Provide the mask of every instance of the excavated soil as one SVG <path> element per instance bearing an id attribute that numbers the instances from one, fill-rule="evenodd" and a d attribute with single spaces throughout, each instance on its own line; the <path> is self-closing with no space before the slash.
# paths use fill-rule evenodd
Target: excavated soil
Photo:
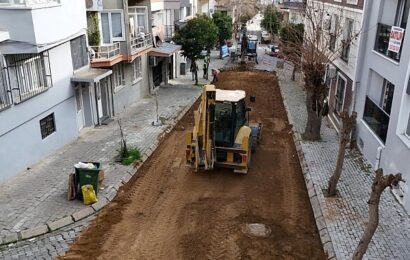
<path id="1" fill-rule="evenodd" d="M 275 75 L 264 72 L 244 71 L 231 71 L 221 73 L 217 88 L 246 90 L 247 95 L 256 95 L 256 103 L 248 103 L 252 108 L 250 119 L 255 121 L 260 120 L 264 125 L 261 141 L 252 157 L 252 167 L 247 175 L 236 174 L 228 169 L 219 169 L 209 172 L 197 172 L 185 166 L 185 133 L 182 129 L 190 129 L 193 125 L 193 108 L 189 111 L 172 132 L 162 140 L 161 145 L 146 162 L 132 181 L 121 189 L 116 199 L 100 212 L 89 228 L 81 235 L 71 247 L 64 259 L 247 259 L 325 259 L 314 220 L 298 159 Z M 254 227 L 257 233 L 248 232 L 249 227 Z"/>

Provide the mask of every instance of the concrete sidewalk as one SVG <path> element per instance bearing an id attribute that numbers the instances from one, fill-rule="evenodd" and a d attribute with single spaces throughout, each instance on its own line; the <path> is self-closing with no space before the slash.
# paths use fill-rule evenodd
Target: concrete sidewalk
<path id="1" fill-rule="evenodd" d="M 145 160 L 156 148 L 160 137 L 171 129 L 192 105 L 200 95 L 201 88 L 192 84 L 190 72 L 188 75 L 169 81 L 170 85 L 158 89 L 159 116 L 166 119 L 165 126 L 152 126 L 151 124 L 156 118 L 155 96 L 148 97 L 129 107 L 121 114 L 116 116 L 114 121 L 107 125 L 89 129 L 85 129 L 77 140 L 61 149 L 12 179 L 0 185 L 0 245 L 41 235 L 71 224 L 93 214 L 114 198 L 120 186 L 129 181 L 137 169 L 132 166 L 124 166 L 115 162 L 114 158 L 120 146 L 120 134 L 117 119 L 121 118 L 123 129 L 129 147 L 136 147 L 140 149 Z M 105 173 L 104 188 L 98 191 L 99 202 L 91 206 L 84 206 L 81 201 L 67 201 L 68 174 L 74 172 L 74 164 L 80 161 L 92 161 L 101 162 Z M 216 59 L 217 52 L 212 52 L 211 66 L 221 68 L 228 61 Z M 210 82 L 201 79 L 199 84 L 204 84 Z M 198 76 L 202 77 L 201 70 Z"/>
<path id="2" fill-rule="evenodd" d="M 307 118 L 305 107 L 305 93 L 302 89 L 301 81 L 297 82 L 290 81 L 290 69 L 278 70 L 279 83 L 290 122 L 293 126 L 295 139 L 305 179 L 316 221 L 325 251 L 327 251 L 329 259 L 350 259 L 363 233 L 364 227 L 368 220 L 368 202 L 374 173 L 369 165 L 359 152 L 350 150 L 347 151 L 342 175 L 338 185 L 340 197 L 334 198 L 325 198 L 322 191 L 327 188 L 328 179 L 334 171 L 338 148 L 338 137 L 337 133 L 324 118 L 321 135 L 323 140 L 319 142 L 309 142 L 301 139 L 300 133 L 303 133 Z M 397 201 L 389 190 L 385 190 L 381 198 L 380 207 L 380 223 L 365 255 L 364 259 L 410 259 L 410 218 L 404 209 Z"/>

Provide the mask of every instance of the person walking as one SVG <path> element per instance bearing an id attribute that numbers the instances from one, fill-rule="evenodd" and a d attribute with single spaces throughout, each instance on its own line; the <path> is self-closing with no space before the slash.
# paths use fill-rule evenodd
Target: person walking
<path id="1" fill-rule="evenodd" d="M 196 60 L 193 60 L 191 65 L 192 79 L 193 80 L 195 80 L 195 85 L 198 85 L 198 66 L 196 62 Z"/>
<path id="2" fill-rule="evenodd" d="M 208 54 L 207 56 L 205 56 L 204 60 L 204 64 L 203 69 L 204 73 L 203 77 L 204 79 L 208 80 L 209 76 L 208 77 L 208 72 L 210 60 L 210 58 Z"/>
<path id="3" fill-rule="evenodd" d="M 213 84 L 217 82 L 218 82 L 218 78 L 220 71 L 217 69 L 212 69 L 212 73 L 213 79 L 211 83 Z"/>

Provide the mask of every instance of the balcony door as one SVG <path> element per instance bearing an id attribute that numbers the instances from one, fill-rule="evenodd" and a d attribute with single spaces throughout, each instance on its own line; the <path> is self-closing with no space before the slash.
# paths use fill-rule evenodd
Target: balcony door
<path id="1" fill-rule="evenodd" d="M 148 33 L 148 23 L 147 16 L 148 18 L 147 12 L 147 8 L 143 6 L 139 6 L 141 7 L 130 7 L 128 8 L 130 24 L 130 33 L 132 37 L 136 37 L 140 33 Z"/>

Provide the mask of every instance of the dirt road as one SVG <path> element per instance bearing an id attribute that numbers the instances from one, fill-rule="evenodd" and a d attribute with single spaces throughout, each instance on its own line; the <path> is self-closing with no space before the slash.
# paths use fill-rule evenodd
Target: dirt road
<path id="1" fill-rule="evenodd" d="M 91 258 L 108 259 L 325 259 L 309 202 L 302 175 L 275 76 L 267 73 L 230 71 L 222 73 L 216 87 L 226 89 L 244 89 L 249 94 L 256 95 L 256 103 L 252 103 L 251 120 L 261 120 L 264 125 L 261 142 L 253 156 L 252 168 L 247 175 L 234 174 L 231 170 L 225 169 L 196 173 L 185 166 L 185 129 L 192 127 L 193 117 L 192 110 L 187 114 L 143 166 L 137 177 L 122 189 L 116 199 L 100 213 L 89 229 L 84 232 L 70 249 L 65 259 Z M 257 237 L 245 233 L 247 224 L 262 223 L 272 231 L 267 237 Z"/>

